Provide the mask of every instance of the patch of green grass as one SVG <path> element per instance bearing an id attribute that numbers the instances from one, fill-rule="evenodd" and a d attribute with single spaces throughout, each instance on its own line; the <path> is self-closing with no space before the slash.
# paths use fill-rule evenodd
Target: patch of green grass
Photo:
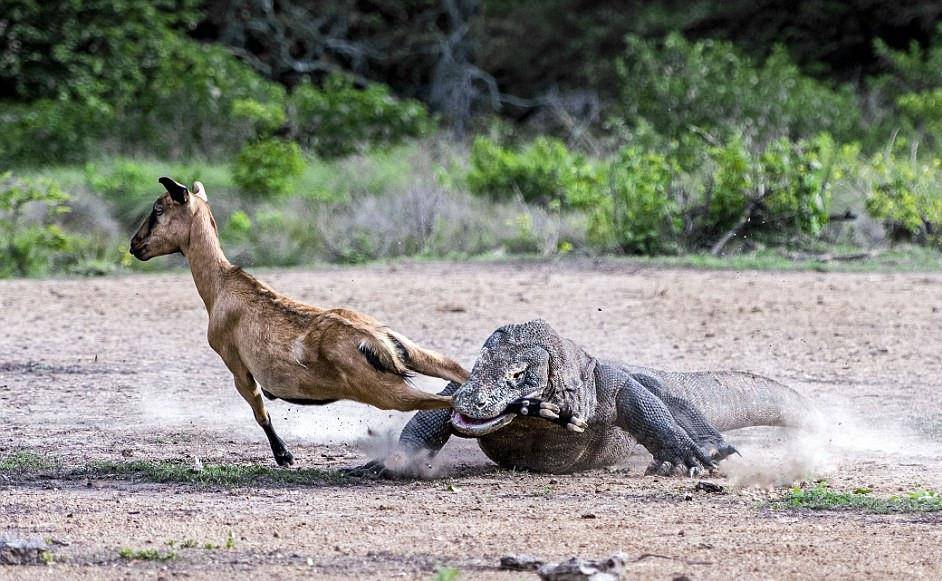
<path id="1" fill-rule="evenodd" d="M 437 567 L 435 575 L 435 581 L 457 581 L 460 577 L 460 572 L 457 568 L 451 567 Z"/>
<path id="2" fill-rule="evenodd" d="M 33 452 L 25 451 L 20 451 L 0 459 L 0 472 L 23 472 L 49 470 L 55 467 L 55 463 L 44 456 Z"/>
<path id="3" fill-rule="evenodd" d="M 340 472 L 317 469 L 280 469 L 257 465 L 225 464 L 205 464 L 201 470 L 194 469 L 191 464 L 181 461 L 135 461 L 131 462 L 100 461 L 90 463 L 85 474 L 99 478 L 118 477 L 162 483 L 178 483 L 200 485 L 242 486 L 259 484 L 302 485 L 343 482 L 349 478 Z"/>
<path id="4" fill-rule="evenodd" d="M 122 559 L 129 560 L 155 561 L 162 562 L 172 560 L 176 558 L 177 554 L 173 551 L 162 552 L 155 549 L 145 549 L 137 550 L 126 547 L 120 549 L 119 555 Z"/>
<path id="5" fill-rule="evenodd" d="M 196 540 L 191 538 L 184 538 L 178 542 L 174 540 L 169 540 L 164 543 L 171 548 L 176 547 L 182 549 L 201 548 L 204 550 L 212 550 L 225 549 L 230 550 L 235 548 L 235 539 L 232 531 L 229 531 L 224 544 L 218 544 L 211 542 L 205 542 L 201 544 Z"/>
<path id="6" fill-rule="evenodd" d="M 934 491 L 924 490 L 915 490 L 904 494 L 887 497 L 874 496 L 869 488 L 859 488 L 852 491 L 838 491 L 831 488 L 825 481 L 810 488 L 793 487 L 785 498 L 772 504 L 774 508 L 820 510 L 855 510 L 879 514 L 898 513 L 942 511 L 942 495 Z"/>

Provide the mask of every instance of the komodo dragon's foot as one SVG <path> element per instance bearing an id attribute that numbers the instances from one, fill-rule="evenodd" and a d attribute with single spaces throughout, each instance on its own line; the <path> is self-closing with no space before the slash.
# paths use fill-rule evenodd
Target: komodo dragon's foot
<path id="1" fill-rule="evenodd" d="M 570 411 L 561 409 L 559 405 L 532 398 L 523 398 L 510 403 L 506 408 L 506 412 L 513 413 L 524 416 L 533 416 L 542 418 L 562 426 L 573 432 L 584 432 L 587 427 L 587 423 L 583 418 L 573 415 Z"/>
<path id="2" fill-rule="evenodd" d="M 741 455 L 735 447 L 721 439 L 719 442 L 700 442 L 701 447 L 705 448 L 712 459 L 717 463 L 726 458 L 734 454 Z"/>
<path id="3" fill-rule="evenodd" d="M 697 444 L 684 432 L 672 434 L 669 440 L 651 452 L 654 458 L 646 470 L 644 475 L 657 475 L 662 476 L 681 475 L 685 474 L 692 477 L 700 474 L 704 469 L 711 470 L 716 469 L 718 460 L 712 455 L 713 450 L 708 450 Z"/>
<path id="4" fill-rule="evenodd" d="M 386 467 L 385 463 L 379 460 L 372 460 L 362 465 L 350 468 L 345 468 L 338 470 L 342 475 L 347 477 L 380 479 L 381 478 L 390 479 L 394 478 L 394 474 Z"/>

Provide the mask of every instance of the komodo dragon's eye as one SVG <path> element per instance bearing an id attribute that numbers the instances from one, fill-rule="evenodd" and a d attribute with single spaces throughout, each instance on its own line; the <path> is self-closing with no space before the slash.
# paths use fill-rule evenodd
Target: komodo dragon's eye
<path id="1" fill-rule="evenodd" d="M 526 371 L 526 367 L 516 372 L 512 375 L 513 380 L 517 382 L 519 382 L 524 376 Z"/>

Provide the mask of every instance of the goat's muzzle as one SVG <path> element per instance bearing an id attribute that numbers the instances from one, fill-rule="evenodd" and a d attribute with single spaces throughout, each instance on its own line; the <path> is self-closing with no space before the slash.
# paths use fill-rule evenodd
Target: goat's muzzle
<path id="1" fill-rule="evenodd" d="M 146 243 L 142 243 L 132 240 L 130 247 L 130 252 L 133 256 L 139 260 L 144 261 L 150 259 L 146 255 L 146 251 L 147 247 Z"/>

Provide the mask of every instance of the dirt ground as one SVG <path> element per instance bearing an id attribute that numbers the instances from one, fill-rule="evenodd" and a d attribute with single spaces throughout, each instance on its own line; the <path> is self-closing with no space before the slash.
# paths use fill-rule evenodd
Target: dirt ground
<path id="1" fill-rule="evenodd" d="M 537 578 L 534 574 L 498 570 L 501 555 L 526 553 L 554 561 L 574 556 L 603 557 L 620 550 L 630 557 L 629 578 L 942 578 L 942 517 L 940 513 L 870 514 L 859 511 L 794 511 L 769 507 L 792 479 L 826 478 L 838 490 L 868 487 L 885 496 L 922 488 L 942 489 L 939 441 L 942 434 L 942 274 L 846 274 L 661 270 L 613 262 L 524 264 L 431 263 L 256 272 L 277 289 L 315 305 L 351 307 L 370 313 L 414 339 L 471 365 L 484 339 L 500 324 L 542 317 L 596 355 L 669 369 L 747 369 L 778 378 L 813 398 L 837 427 L 830 436 L 801 441 L 779 429 L 752 429 L 729 434 L 744 456 L 724 463 L 722 475 L 708 479 L 728 487 L 725 494 L 700 493 L 691 479 L 641 477 L 647 454 L 640 448 L 627 469 L 560 476 L 517 473 L 496 469 L 470 441 L 452 440 L 442 453 L 443 471 L 436 479 L 392 481 L 348 480 L 299 486 L 260 484 L 235 488 L 114 478 L 0 477 L 0 532 L 52 541 L 53 566 L 0 567 L 0 578 L 239 577 L 434 578 L 437 567 L 453 567 L 466 579 Z M 96 279 L 0 281 L 0 458 L 25 451 L 44 455 L 68 471 L 102 460 L 273 464 L 264 435 L 235 391 L 225 367 L 205 342 L 206 314 L 188 273 Z M 272 403 L 273 418 L 300 468 L 336 469 L 361 464 L 380 444 L 366 432 L 393 433 L 408 417 L 345 403 L 315 409 Z M 168 540 L 176 543 L 177 558 L 164 562 L 121 559 L 121 548 L 168 550 Z M 223 545 L 231 533 L 230 549 L 179 548 L 183 539 Z"/>

